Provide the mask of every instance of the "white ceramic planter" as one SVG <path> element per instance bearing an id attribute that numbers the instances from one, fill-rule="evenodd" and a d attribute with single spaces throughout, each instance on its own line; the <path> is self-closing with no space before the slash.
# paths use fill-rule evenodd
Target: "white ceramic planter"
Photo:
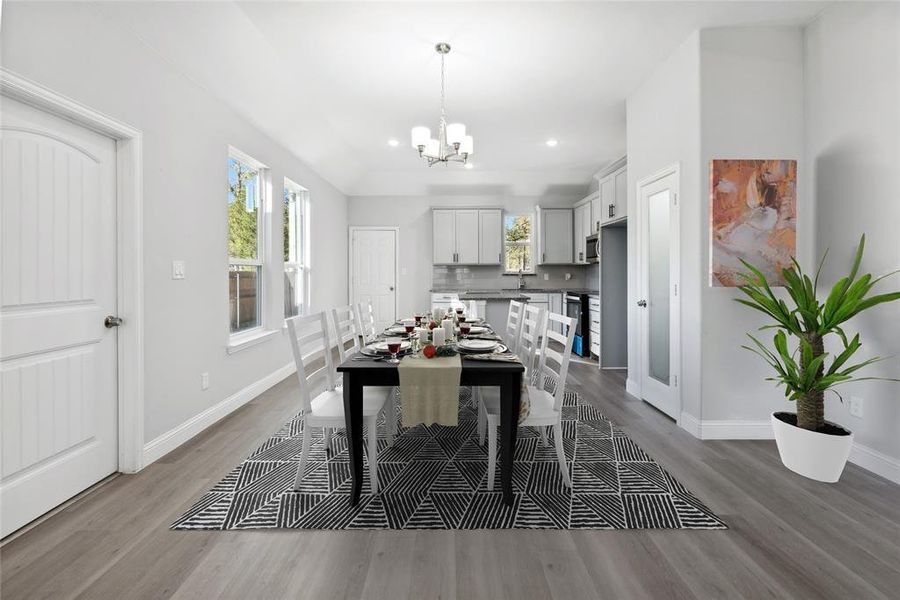
<path id="1" fill-rule="evenodd" d="M 771 418 L 776 442 L 782 462 L 789 469 L 808 478 L 823 482 L 833 483 L 838 481 L 848 459 L 854 435 L 830 435 L 802 429 L 778 419 L 773 413 Z"/>

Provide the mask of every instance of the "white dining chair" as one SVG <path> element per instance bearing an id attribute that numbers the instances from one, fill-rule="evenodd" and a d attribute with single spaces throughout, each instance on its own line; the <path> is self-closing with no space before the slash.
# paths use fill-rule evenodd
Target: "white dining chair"
<path id="1" fill-rule="evenodd" d="M 563 445 L 561 421 L 565 386 L 575 332 L 575 319 L 556 313 L 549 313 L 543 321 L 539 363 L 536 369 L 536 383 L 527 385 L 530 408 L 528 416 L 519 423 L 519 427 L 538 427 L 543 446 L 547 445 L 547 427 L 552 428 L 555 448 L 563 482 L 568 488 L 572 487 Z M 488 466 L 487 489 L 493 491 L 496 468 L 497 436 L 500 418 L 500 388 L 483 388 L 480 396 L 479 417 L 479 437 L 482 444 L 484 439 L 484 427 L 488 432 Z M 555 379 L 555 394 L 550 394 L 546 389 L 547 378 Z M 567 334 L 563 335 L 551 329 L 548 324 L 559 323 Z M 550 340 L 561 344 L 562 348 L 550 347 Z M 555 363 L 555 369 L 550 363 Z"/>
<path id="2" fill-rule="evenodd" d="M 331 343 L 325 311 L 310 315 L 288 318 L 287 322 L 300 388 L 303 428 L 301 456 L 294 482 L 294 490 L 299 489 L 304 476 L 312 441 L 312 428 L 321 428 L 328 432 L 345 426 L 343 395 L 336 387 Z M 378 493 L 377 461 L 377 422 L 379 415 L 389 403 L 386 394 L 375 388 L 364 388 L 363 403 L 363 419 L 368 431 L 368 459 L 372 494 Z M 324 377 L 325 390 L 313 397 L 313 385 Z M 326 441 L 330 441 L 330 435 L 326 435 Z"/>
<path id="3" fill-rule="evenodd" d="M 356 309 L 357 327 L 362 339 L 362 343 L 365 344 L 375 339 L 377 336 L 376 322 L 371 300 L 365 303 L 361 302 L 357 302 Z"/>
<path id="4" fill-rule="evenodd" d="M 523 313 L 524 303 L 518 301 L 512 300 L 509 305 L 508 317 L 506 327 L 506 338 L 504 341 L 511 352 L 516 353 L 518 349 L 519 334 L 521 330 L 521 322 Z"/>
<path id="5" fill-rule="evenodd" d="M 474 300 L 466 301 L 466 309 L 465 307 L 466 316 L 470 318 L 479 318 L 480 316 L 478 313 L 477 306 L 478 302 Z"/>
<path id="6" fill-rule="evenodd" d="M 542 340 L 547 329 L 546 309 L 530 304 L 524 304 L 518 335 L 517 348 L 516 352 L 526 368 L 526 375 L 530 376 L 540 355 Z"/>
<path id="7" fill-rule="evenodd" d="M 357 310 L 351 305 L 332 309 L 332 322 L 340 363 L 360 352 L 362 345 L 360 340 L 362 336 L 358 328 L 358 320 Z M 397 418 L 397 397 L 395 387 L 387 386 L 385 387 L 364 387 L 365 392 L 372 392 L 376 390 L 388 394 L 389 405 L 385 407 L 386 431 L 387 444 L 391 446 L 398 427 Z M 330 439 L 329 432 L 325 432 L 327 437 L 326 444 Z M 342 389 L 340 382 L 335 389 Z M 339 381 L 336 373 L 335 380 Z"/>

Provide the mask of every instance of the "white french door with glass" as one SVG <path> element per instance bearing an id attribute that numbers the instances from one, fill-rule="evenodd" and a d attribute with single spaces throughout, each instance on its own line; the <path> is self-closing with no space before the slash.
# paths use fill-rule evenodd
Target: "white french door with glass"
<path id="1" fill-rule="evenodd" d="M 350 270 L 350 299 L 353 304 L 371 302 L 374 311 L 377 328 L 384 328 L 394 323 L 397 317 L 397 264 L 398 230 L 394 228 L 373 228 L 351 227 Z"/>
<path id="2" fill-rule="evenodd" d="M 2 264 L 0 279 L 0 454 L 3 472 L 0 481 L 0 536 L 7 535 L 117 470 L 118 460 L 117 335 L 116 327 L 117 279 L 116 142 L 110 138 L 4 96 L 0 129 Z"/>
<path id="3" fill-rule="evenodd" d="M 641 356 L 641 398 L 677 420 L 681 410 L 680 395 L 677 388 L 680 357 L 678 293 L 679 275 L 679 232 L 677 199 L 679 180 L 677 167 L 672 167 L 638 183 L 638 220 L 640 247 L 640 292 L 638 300 Z"/>

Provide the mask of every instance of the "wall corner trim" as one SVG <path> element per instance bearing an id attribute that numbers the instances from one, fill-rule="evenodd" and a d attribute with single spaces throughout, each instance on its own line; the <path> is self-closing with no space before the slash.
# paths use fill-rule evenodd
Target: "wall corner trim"
<path id="1" fill-rule="evenodd" d="M 641 395 L 640 387 L 637 382 L 629 377 L 626 380 L 626 392 L 636 398 L 640 399 Z"/>
<path id="2" fill-rule="evenodd" d="M 702 439 L 701 432 L 701 421 L 687 412 L 682 411 L 677 422 L 678 426 L 685 430 L 695 437 Z"/>
<path id="3" fill-rule="evenodd" d="M 220 420 L 260 395 L 295 372 L 296 365 L 292 362 L 284 366 L 245 387 L 218 403 L 191 418 L 147 443 L 143 449 L 143 463 L 145 467 L 177 448 Z"/>

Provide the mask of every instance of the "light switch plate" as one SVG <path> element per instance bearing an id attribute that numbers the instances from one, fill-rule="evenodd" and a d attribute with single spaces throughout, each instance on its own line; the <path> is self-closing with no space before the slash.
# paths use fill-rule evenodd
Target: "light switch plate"
<path id="1" fill-rule="evenodd" d="M 544 273 L 544 279 L 545 281 L 549 280 L 549 275 L 548 273 Z"/>
<path id="2" fill-rule="evenodd" d="M 172 279 L 178 280 L 179 279 L 185 279 L 186 275 L 186 265 L 185 261 L 181 260 L 174 260 L 172 264 Z"/>
<path id="3" fill-rule="evenodd" d="M 208 372 L 205 372 L 201 374 L 201 390 L 206 390 L 209 388 L 210 384 L 210 377 Z"/>

